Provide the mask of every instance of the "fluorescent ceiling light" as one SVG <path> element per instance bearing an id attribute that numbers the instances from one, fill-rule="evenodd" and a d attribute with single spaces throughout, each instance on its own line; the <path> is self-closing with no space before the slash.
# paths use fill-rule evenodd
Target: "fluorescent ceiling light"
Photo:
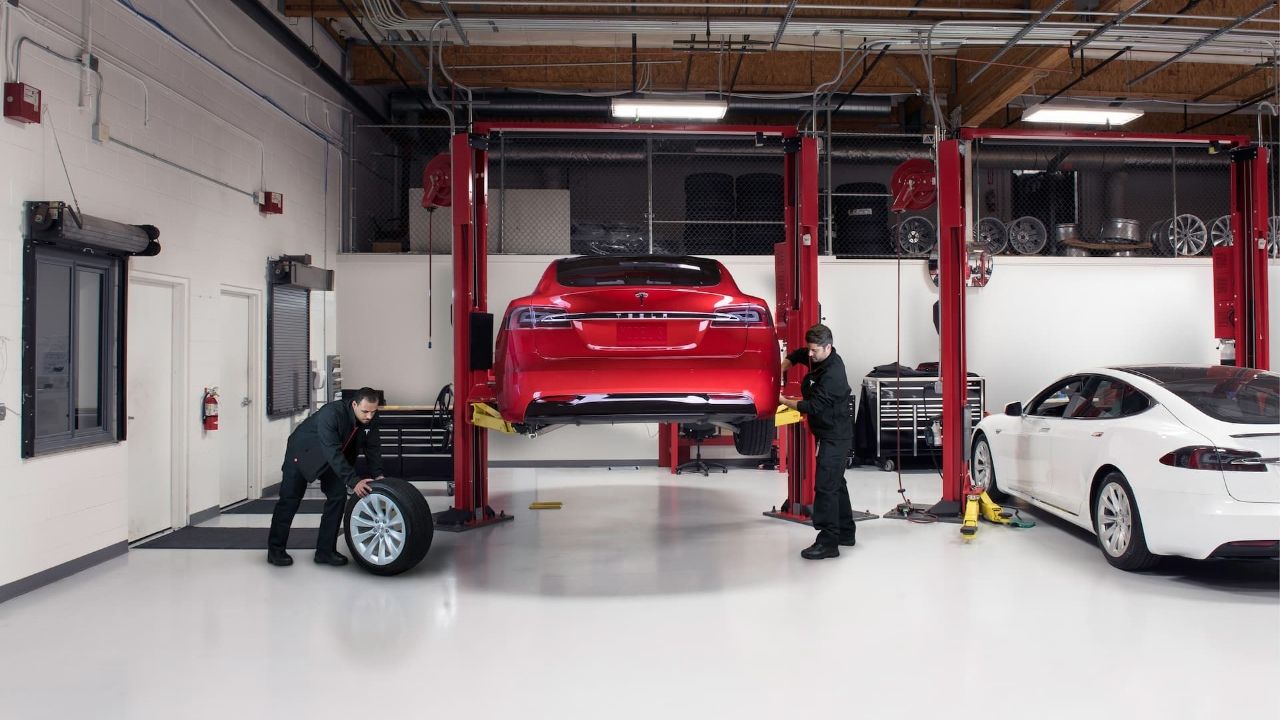
<path id="1" fill-rule="evenodd" d="M 1144 115 L 1144 111 L 1121 107 L 1091 107 L 1037 104 L 1027 109 L 1021 119 L 1028 122 L 1047 123 L 1120 126 Z"/>
<path id="2" fill-rule="evenodd" d="M 723 118 L 727 110 L 727 103 L 723 101 L 678 101 L 635 99 L 622 99 L 614 98 L 611 103 L 612 117 L 635 120 L 648 118 L 718 120 Z"/>

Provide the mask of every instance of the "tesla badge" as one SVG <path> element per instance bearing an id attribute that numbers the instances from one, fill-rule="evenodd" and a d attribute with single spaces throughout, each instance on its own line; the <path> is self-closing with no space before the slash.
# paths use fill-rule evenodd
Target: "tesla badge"
<path id="1" fill-rule="evenodd" d="M 643 306 L 645 300 L 648 296 L 648 293 L 643 291 L 635 293 L 635 297 L 639 300 L 640 305 Z"/>

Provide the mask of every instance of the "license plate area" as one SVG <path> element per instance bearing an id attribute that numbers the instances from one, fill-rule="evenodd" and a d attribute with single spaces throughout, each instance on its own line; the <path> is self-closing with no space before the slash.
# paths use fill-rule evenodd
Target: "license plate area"
<path id="1" fill-rule="evenodd" d="M 652 322 L 619 322 L 617 326 L 617 344 L 625 346 L 644 346 L 665 344 L 667 340 L 667 327 L 665 322 L 656 321 Z"/>

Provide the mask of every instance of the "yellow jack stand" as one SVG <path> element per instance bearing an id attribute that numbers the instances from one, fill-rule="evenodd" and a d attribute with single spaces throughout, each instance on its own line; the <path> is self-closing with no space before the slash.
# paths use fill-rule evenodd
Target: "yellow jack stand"
<path id="1" fill-rule="evenodd" d="M 1034 522 L 1015 518 L 1013 513 L 1006 511 L 1003 507 L 992 500 L 984 490 L 977 494 L 968 494 L 964 517 L 961 529 L 963 540 L 968 543 L 976 536 L 979 518 L 993 524 L 1008 525 L 1019 527 L 1034 527 Z"/>

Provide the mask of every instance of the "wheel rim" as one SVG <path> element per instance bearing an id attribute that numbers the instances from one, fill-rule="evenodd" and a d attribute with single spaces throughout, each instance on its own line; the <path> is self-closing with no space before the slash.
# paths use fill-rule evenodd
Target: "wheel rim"
<path id="1" fill-rule="evenodd" d="M 1272 258 L 1280 258 L 1280 216 L 1271 216 L 1268 222 L 1268 256 Z"/>
<path id="2" fill-rule="evenodd" d="M 1182 214 L 1173 219 L 1171 230 L 1172 245 L 1176 254 L 1187 255 L 1198 255 L 1203 251 L 1208 241 L 1208 236 L 1204 223 L 1199 217 L 1188 214 Z"/>
<path id="3" fill-rule="evenodd" d="M 1045 246 L 1047 242 L 1047 234 L 1043 224 L 1036 218 L 1029 216 L 1025 216 L 1014 221 L 1008 228 L 1008 241 L 1015 251 L 1024 255 L 1038 254 Z"/>
<path id="4" fill-rule="evenodd" d="M 989 446 L 985 440 L 977 443 L 974 453 L 972 475 L 975 484 L 986 490 L 991 490 L 992 482 L 993 468 Z"/>
<path id="5" fill-rule="evenodd" d="M 375 492 L 358 500 L 350 516 L 350 536 L 355 546 L 354 551 L 367 562 L 374 565 L 386 565 L 397 559 L 404 550 L 408 533 L 403 513 L 396 503 L 386 496 Z"/>
<path id="6" fill-rule="evenodd" d="M 1128 550 L 1131 541 L 1133 530 L 1133 521 L 1132 506 L 1128 495 L 1123 487 L 1115 483 L 1109 483 L 1103 490 L 1099 500 L 1098 513 L 1098 532 L 1103 548 L 1111 557 L 1120 557 Z"/>
<path id="7" fill-rule="evenodd" d="M 1008 240 L 1006 226 L 996 218 L 987 217 L 980 220 L 976 233 L 975 245 L 986 250 L 992 254 L 998 254 L 1006 248 Z"/>
<path id="8" fill-rule="evenodd" d="M 1230 222 L 1231 220 L 1231 215 L 1224 215 L 1214 220 L 1210 230 L 1212 242 L 1215 247 L 1231 245 L 1233 239 Z"/>
<path id="9" fill-rule="evenodd" d="M 928 253 L 934 246 L 936 242 L 933 225 L 928 219 L 921 217 L 906 218 L 900 226 L 898 234 L 899 246 L 906 255 L 922 255 Z"/>

